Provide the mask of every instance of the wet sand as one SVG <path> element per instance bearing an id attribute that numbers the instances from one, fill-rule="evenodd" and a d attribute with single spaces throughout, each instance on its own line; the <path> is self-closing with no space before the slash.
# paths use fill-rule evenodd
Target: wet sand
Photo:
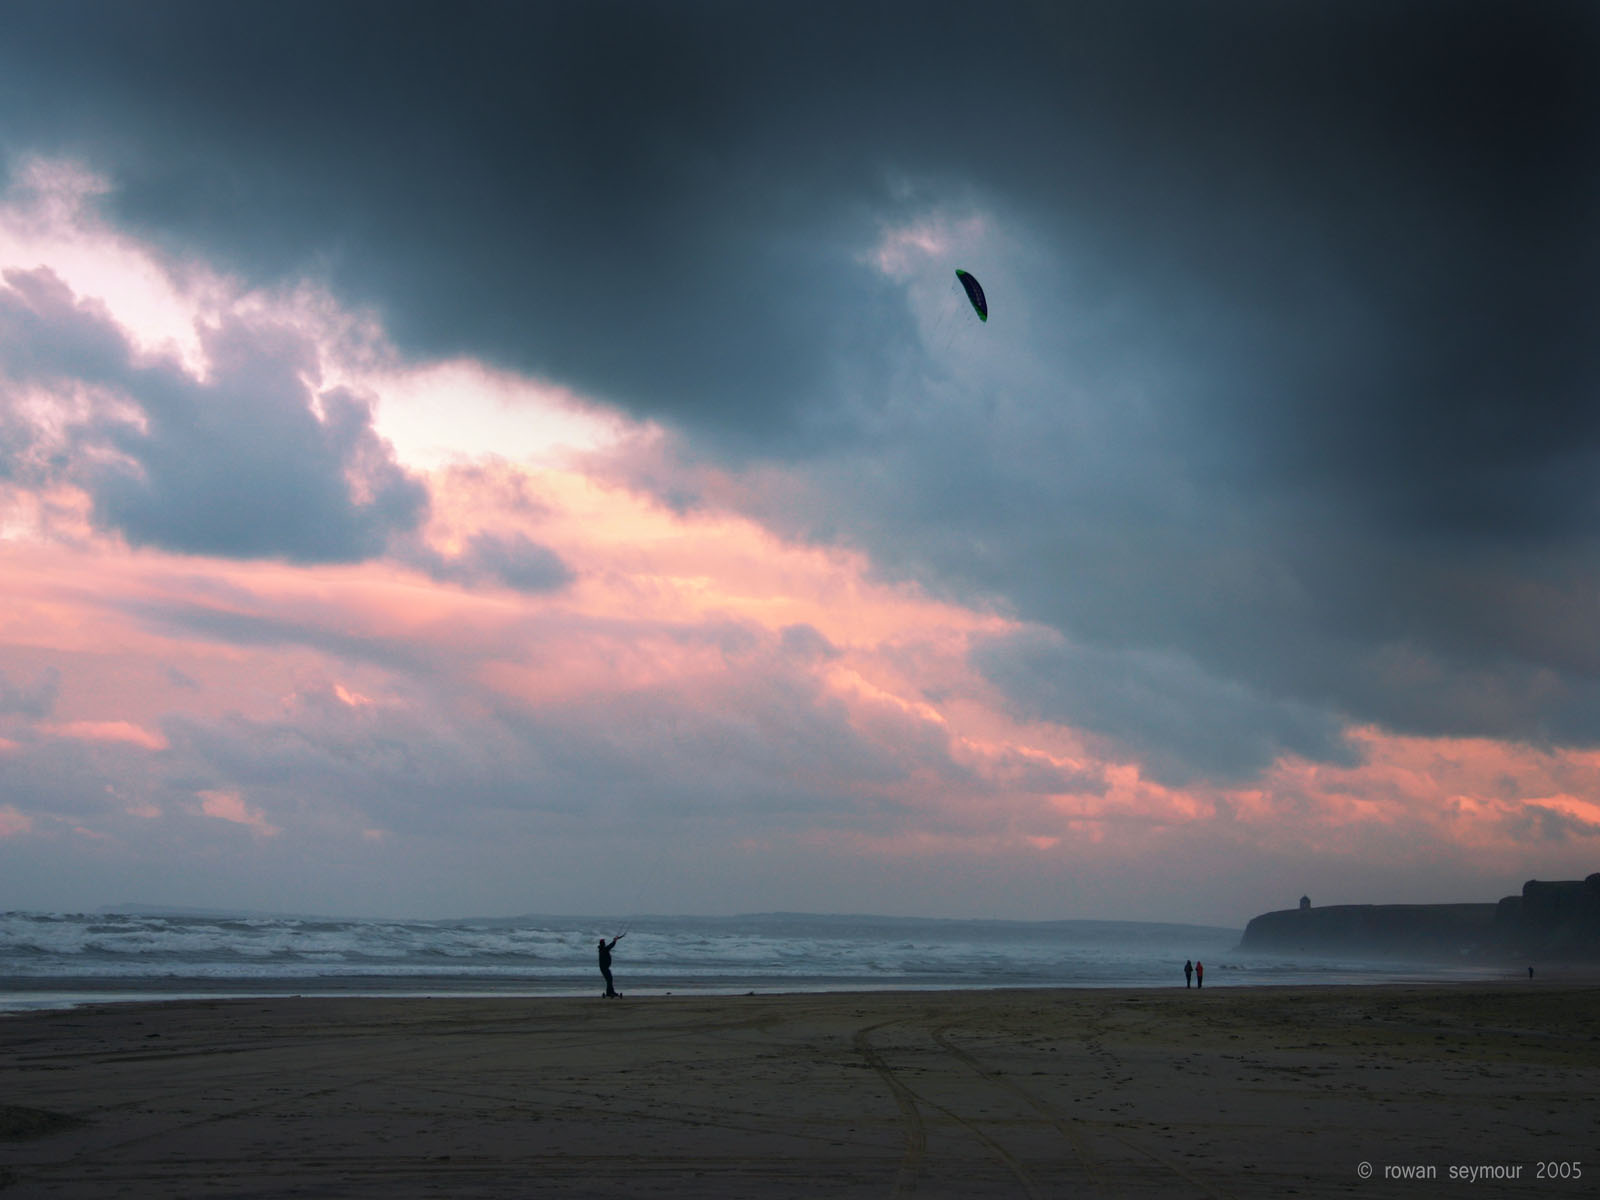
<path id="1" fill-rule="evenodd" d="M 8 1200 L 36 1197 L 1219 1197 L 1587 1194 L 1600 1173 L 1600 987 L 1524 981 L 1485 985 L 1114 991 L 945 992 L 624 999 L 253 999 L 111 1006 L 0 1018 L 0 1193 Z M 1538 1163 L 1584 1161 L 1585 1180 L 1537 1179 Z M 1392 1168 L 1430 1167 L 1436 1182 L 1389 1178 Z M 1480 1168 L 1475 1181 L 1450 1179 L 1450 1168 Z"/>

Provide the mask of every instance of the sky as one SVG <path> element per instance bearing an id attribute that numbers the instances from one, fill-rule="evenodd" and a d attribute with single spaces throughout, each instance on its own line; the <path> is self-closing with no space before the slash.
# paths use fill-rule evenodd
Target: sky
<path id="1" fill-rule="evenodd" d="M 1600 35 L 1592 4 L 1385 0 L 1040 2 L 142 3 L 12 0 L 0 16 L 0 908 L 78 911 L 127 902 L 375 916 L 827 912 L 1236 924 L 1293 903 L 1493 901 L 1529 880 L 1600 871 Z M 961 267 L 983 282 L 991 315 L 980 323 L 955 283 Z"/>

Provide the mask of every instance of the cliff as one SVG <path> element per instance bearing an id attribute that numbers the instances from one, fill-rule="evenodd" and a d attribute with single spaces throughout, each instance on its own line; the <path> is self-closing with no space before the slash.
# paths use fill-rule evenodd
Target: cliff
<path id="1" fill-rule="evenodd" d="M 1498 906 L 1492 902 L 1436 905 L 1343 905 L 1268 912 L 1249 921 L 1241 941 L 1241 949 L 1291 951 L 1318 954 L 1405 956 L 1415 958 L 1457 957 L 1481 951 L 1494 940 Z"/>
<path id="2" fill-rule="evenodd" d="M 1600 872 L 1579 881 L 1544 882 L 1532 880 L 1525 883 L 1521 895 L 1503 898 L 1496 907 L 1496 927 L 1499 941 L 1507 948 L 1522 951 L 1524 957 L 1538 955 L 1555 958 L 1600 959 Z"/>
<path id="3" fill-rule="evenodd" d="M 1248 922 L 1240 949 L 1345 955 L 1380 955 L 1427 959 L 1490 958 L 1600 960 L 1600 872 L 1579 881 L 1527 881 L 1520 894 L 1492 903 L 1421 905 L 1345 905 L 1291 909 L 1265 913 Z"/>

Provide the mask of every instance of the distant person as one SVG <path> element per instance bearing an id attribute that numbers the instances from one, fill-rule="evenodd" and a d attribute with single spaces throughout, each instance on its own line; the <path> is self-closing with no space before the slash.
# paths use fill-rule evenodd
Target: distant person
<path id="1" fill-rule="evenodd" d="M 1186 989 L 1192 987 L 1192 978 L 1194 970 L 1192 961 L 1186 960 L 1183 968 L 1186 984 L 1185 982 Z"/>
<path id="2" fill-rule="evenodd" d="M 1528 977 L 1531 981 L 1534 977 L 1534 967 L 1530 965 L 1528 968 Z"/>
<path id="3" fill-rule="evenodd" d="M 606 985 L 605 998 L 617 998 L 621 996 L 615 989 L 611 969 L 611 953 L 617 943 L 626 934 L 620 934 L 615 936 L 609 944 L 602 937 L 598 943 L 598 964 Z"/>
<path id="4" fill-rule="evenodd" d="M 1196 962 L 1195 966 L 1196 984 L 1196 988 L 1203 988 L 1203 980 L 1204 972 L 1203 963 Z"/>

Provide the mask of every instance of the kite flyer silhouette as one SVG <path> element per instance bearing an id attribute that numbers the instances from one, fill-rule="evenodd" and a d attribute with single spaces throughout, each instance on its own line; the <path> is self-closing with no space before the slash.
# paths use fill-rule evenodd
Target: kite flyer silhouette
<path id="1" fill-rule="evenodd" d="M 611 952 L 626 933 L 615 935 L 609 944 L 602 937 L 598 943 L 598 964 L 606 985 L 605 998 L 618 998 L 621 994 L 615 990 L 611 969 Z"/>

